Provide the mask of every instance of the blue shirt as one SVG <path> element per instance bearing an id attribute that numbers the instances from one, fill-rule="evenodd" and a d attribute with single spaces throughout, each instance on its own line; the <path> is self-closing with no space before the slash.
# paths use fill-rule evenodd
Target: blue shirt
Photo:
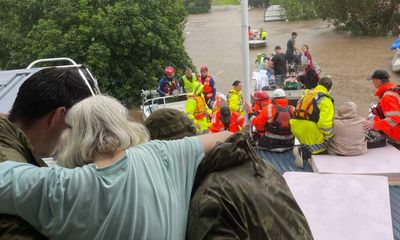
<path id="1" fill-rule="evenodd" d="M 204 150 L 198 138 L 194 137 L 173 141 L 154 141 L 131 148 L 125 151 L 125 156 L 113 164 L 103 168 L 98 168 L 93 164 L 73 169 L 68 169 L 57 166 L 45 168 L 39 168 L 29 164 L 23 164 L 10 161 L 0 164 L 0 213 L 19 215 L 45 235 L 52 239 L 169 239 L 173 240 L 185 238 L 187 216 L 192 186 L 197 168 L 204 155 Z"/>

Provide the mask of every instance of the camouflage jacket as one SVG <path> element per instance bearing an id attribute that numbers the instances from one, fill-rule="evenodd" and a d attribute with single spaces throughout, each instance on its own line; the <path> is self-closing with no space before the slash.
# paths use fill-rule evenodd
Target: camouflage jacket
<path id="1" fill-rule="evenodd" d="M 212 239 L 246 239 L 305 240 L 313 239 L 309 226 L 302 212 L 291 193 L 283 177 L 275 170 L 271 164 L 265 162 L 258 157 L 248 134 L 239 133 L 234 135 L 225 143 L 219 145 L 208 154 L 199 166 L 194 184 L 189 212 L 187 230 L 187 239 L 193 240 Z"/>
<path id="2" fill-rule="evenodd" d="M 28 163 L 41 167 L 46 166 L 45 162 L 35 154 L 29 141 L 20 129 L 6 119 L 0 117 L 0 162 L 10 160 Z M 20 217 L 1 214 L 0 217 L 0 240 L 6 239 L 9 240 L 32 240 L 47 239 Z"/>

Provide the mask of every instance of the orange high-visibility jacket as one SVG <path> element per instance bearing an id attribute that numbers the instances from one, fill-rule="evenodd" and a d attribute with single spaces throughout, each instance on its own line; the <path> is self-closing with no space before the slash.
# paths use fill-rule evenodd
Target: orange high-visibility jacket
<path id="1" fill-rule="evenodd" d="M 244 123 L 244 117 L 237 113 L 233 112 L 231 112 L 231 117 L 229 125 L 228 131 L 235 133 L 241 129 Z M 212 124 L 210 130 L 210 132 L 214 133 L 223 131 L 225 130 L 224 125 L 220 118 L 220 112 L 217 112 L 212 120 Z"/>
<path id="2" fill-rule="evenodd" d="M 397 86 L 391 82 L 389 82 L 380 86 L 377 90 L 375 94 L 380 100 L 378 106 L 383 114 L 385 118 L 380 118 L 379 116 L 375 116 L 374 121 L 374 129 L 383 131 L 387 136 L 396 142 L 400 144 L 400 94 L 395 92 L 389 89 L 393 89 Z"/>
<path id="3" fill-rule="evenodd" d="M 265 128 L 268 122 L 273 120 L 277 111 L 273 104 L 275 104 L 281 107 L 285 107 L 288 106 L 288 100 L 286 99 L 275 99 L 274 102 L 264 106 L 259 115 L 251 117 L 251 121 L 258 133 L 263 133 L 266 131 Z M 294 108 L 292 105 L 291 108 L 290 112 L 292 113 L 294 112 Z"/>

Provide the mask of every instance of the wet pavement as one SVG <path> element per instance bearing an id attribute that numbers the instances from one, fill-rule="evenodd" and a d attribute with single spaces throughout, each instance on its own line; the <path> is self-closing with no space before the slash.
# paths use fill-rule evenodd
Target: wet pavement
<path id="1" fill-rule="evenodd" d="M 254 29 L 265 28 L 268 34 L 267 40 L 268 46 L 260 49 L 250 50 L 250 72 L 255 68 L 255 61 L 257 53 L 262 52 L 271 53 L 276 45 L 280 45 L 286 51 L 286 43 L 292 31 L 296 31 L 299 35 L 295 43 L 299 48 L 303 44 L 309 45 L 313 60 L 319 64 L 323 75 L 331 75 L 334 81 L 333 93 L 336 107 L 346 101 L 352 101 L 359 105 L 360 114 L 366 116 L 370 102 L 375 102 L 373 85 L 366 80 L 375 68 L 387 69 L 392 76 L 392 81 L 398 83 L 399 76 L 391 72 L 391 60 L 394 54 L 389 48 L 395 37 L 389 38 L 376 38 L 354 37 L 347 34 L 334 32 L 332 28 L 327 22 L 320 20 L 289 22 L 263 22 L 263 9 L 250 9 L 249 14 L 249 25 Z M 203 64 L 208 65 L 211 75 L 223 71 L 216 79 L 218 91 L 225 93 L 230 89 L 233 81 L 242 79 L 241 36 L 241 18 L 239 6 L 216 7 L 208 14 L 190 15 L 187 20 L 185 31 L 185 47 L 194 64 L 199 68 Z"/>

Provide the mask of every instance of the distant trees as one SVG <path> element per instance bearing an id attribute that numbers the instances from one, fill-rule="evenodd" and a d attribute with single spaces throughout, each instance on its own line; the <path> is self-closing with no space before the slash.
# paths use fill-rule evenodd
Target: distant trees
<path id="1" fill-rule="evenodd" d="M 375 36 L 387 34 L 389 32 L 398 32 L 398 26 L 400 22 L 399 6 L 400 2 L 399 0 L 364 0 L 360 1 L 348 0 L 314 0 L 316 9 L 319 15 L 320 16 L 325 19 L 330 20 L 337 29 L 342 30 L 349 31 L 357 35 L 370 35 Z"/>
<path id="2" fill-rule="evenodd" d="M 287 15 L 289 20 L 303 20 L 314 19 L 318 17 L 316 10 L 315 4 L 315 0 L 271 0 L 271 5 L 276 4 L 283 5 L 287 11 Z"/>
<path id="3" fill-rule="evenodd" d="M 183 33 L 184 23 L 187 13 L 181 0 L 133 0 L 129 1 L 117 0 L 94 1 L 90 0 L 56 0 L 48 1 L 26 0 L 0 0 L 0 69 L 6 69 L 25 68 L 30 62 L 39 58 L 58 57 L 70 57 L 88 66 L 96 75 L 99 81 L 102 91 L 110 94 L 122 100 L 137 103 L 142 89 L 154 88 L 163 72 L 164 67 L 171 65 L 181 70 L 187 65 L 191 65 L 191 60 L 185 51 L 183 44 Z"/>
<path id="4" fill-rule="evenodd" d="M 201 13 L 207 13 L 210 11 L 211 7 L 211 0 L 184 0 L 184 4 L 187 11 L 192 14 Z"/>

